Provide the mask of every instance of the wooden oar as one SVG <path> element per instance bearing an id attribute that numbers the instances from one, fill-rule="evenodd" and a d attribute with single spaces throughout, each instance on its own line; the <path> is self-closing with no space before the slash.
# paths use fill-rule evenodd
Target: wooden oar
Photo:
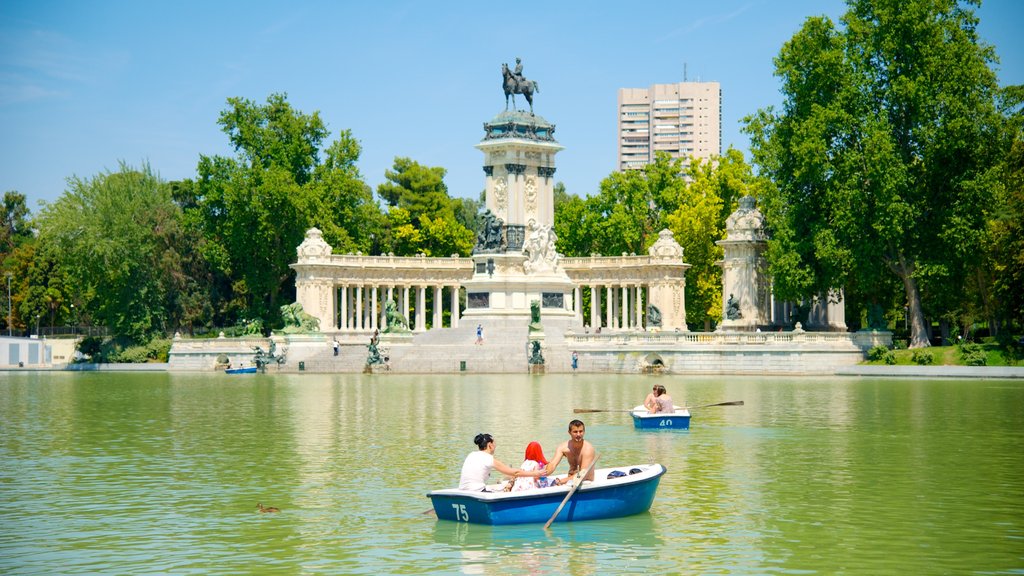
<path id="1" fill-rule="evenodd" d="M 680 409 L 691 409 L 718 406 L 737 406 L 744 405 L 744 401 L 731 401 L 691 407 L 684 407 Z M 572 411 L 575 413 L 586 413 L 609 412 L 632 412 L 635 410 L 607 409 L 589 409 L 577 408 Z"/>
<path id="2" fill-rule="evenodd" d="M 570 490 L 551 517 L 544 526 L 544 529 L 547 530 L 564 507 L 570 498 L 572 497 L 584 480 L 594 468 L 595 464 L 601 455 L 595 453 L 595 457 L 588 469 L 576 478 Z"/>

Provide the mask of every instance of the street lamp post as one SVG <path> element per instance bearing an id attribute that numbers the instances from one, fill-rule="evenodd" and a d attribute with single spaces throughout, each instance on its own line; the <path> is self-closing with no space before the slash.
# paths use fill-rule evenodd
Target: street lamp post
<path id="1" fill-rule="evenodd" d="M 37 314 L 35 315 L 36 321 L 36 333 L 37 339 L 40 335 L 40 316 L 41 315 Z"/>

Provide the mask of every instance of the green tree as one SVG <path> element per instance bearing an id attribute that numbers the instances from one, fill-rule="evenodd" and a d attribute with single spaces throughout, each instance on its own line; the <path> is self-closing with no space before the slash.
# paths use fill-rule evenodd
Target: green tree
<path id="1" fill-rule="evenodd" d="M 0 215 L 0 256 L 10 254 L 19 244 L 32 237 L 30 223 L 30 213 L 27 207 L 25 196 L 15 191 L 8 191 L 4 194 L 2 207 L 3 211 Z"/>
<path id="2" fill-rule="evenodd" d="M 426 167 L 406 157 L 396 157 L 392 169 L 384 172 L 388 181 L 377 186 L 377 194 L 391 206 L 395 206 L 407 210 L 415 223 L 424 215 L 434 218 L 440 217 L 449 220 L 455 220 L 454 207 L 443 179 L 447 171 L 440 167 Z"/>
<path id="3" fill-rule="evenodd" d="M 928 346 L 922 291 L 964 278 L 975 260 L 971 257 L 983 240 L 994 167 L 1003 145 L 997 135 L 1000 119 L 994 104 L 996 85 L 993 50 L 978 40 L 974 13 L 957 0 L 851 0 L 840 30 L 826 17 L 809 18 L 775 58 L 776 73 L 782 80 L 783 108 L 767 108 L 747 119 L 754 161 L 775 184 L 762 200 L 772 234 L 768 254 L 777 296 L 796 300 L 842 286 L 869 299 L 885 297 L 873 292 L 885 274 L 894 274 L 902 284 L 910 314 L 912 347 Z"/>
<path id="4" fill-rule="evenodd" d="M 40 252 L 48 258 L 37 258 L 36 268 L 54 257 L 67 279 L 60 284 L 74 287 L 75 295 L 63 294 L 53 279 L 36 278 L 34 290 L 21 306 L 40 310 L 61 308 L 68 297 L 80 298 L 97 322 L 138 342 L 144 342 L 165 330 L 168 317 L 166 271 L 160 266 L 164 247 L 159 240 L 160 231 L 173 226 L 181 213 L 171 199 L 169 188 L 163 184 L 147 164 L 136 170 L 121 162 L 119 172 L 106 172 L 89 179 L 73 177 L 68 180 L 68 190 L 54 203 L 45 207 L 38 218 Z M 42 276 L 64 278 L 47 265 Z"/>
<path id="5" fill-rule="evenodd" d="M 446 172 L 443 168 L 424 166 L 408 158 L 396 157 L 392 169 L 384 172 L 388 181 L 379 185 L 377 191 L 379 196 L 386 201 L 391 208 L 391 250 L 396 254 L 405 256 L 420 253 L 436 256 L 447 256 L 456 253 L 468 256 L 473 246 L 475 234 L 469 226 L 476 222 L 476 215 L 467 212 L 472 206 L 449 197 L 448 189 L 443 180 Z"/>
<path id="6" fill-rule="evenodd" d="M 295 250 L 310 227 L 317 226 L 323 230 L 327 241 L 340 250 L 370 250 L 376 232 L 384 222 L 355 166 L 361 149 L 348 130 L 326 148 L 326 161 L 320 163 L 321 148 L 328 133 L 318 113 L 306 114 L 292 108 L 283 94 L 272 94 L 262 106 L 246 99 L 232 98 L 218 121 L 235 148 L 238 157 L 201 156 L 189 222 L 201 230 L 203 241 L 200 249 L 214 274 L 221 275 L 231 289 L 218 314 L 224 319 L 261 318 L 270 323 L 277 320 L 280 303 L 294 297 L 294 276 L 289 266 L 295 259 Z"/>
<path id="7" fill-rule="evenodd" d="M 692 266 L 687 272 L 686 295 L 687 322 L 692 323 L 704 323 L 706 328 L 710 322 L 721 320 L 722 289 L 722 271 L 717 263 L 723 256 L 723 250 L 714 242 L 726 238 L 725 221 L 737 207 L 739 198 L 747 195 L 762 196 L 765 182 L 755 177 L 750 165 L 746 163 L 741 152 L 730 147 L 723 156 L 706 161 L 694 158 L 685 169 L 687 184 L 665 187 L 674 193 L 673 197 L 663 199 L 663 203 L 675 208 L 665 216 L 667 225 L 683 248 L 685 261 Z"/>

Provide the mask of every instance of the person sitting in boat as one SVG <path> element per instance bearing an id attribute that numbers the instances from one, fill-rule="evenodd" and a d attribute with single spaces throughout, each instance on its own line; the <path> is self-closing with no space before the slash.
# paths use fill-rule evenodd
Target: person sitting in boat
<path id="1" fill-rule="evenodd" d="M 589 468 L 596 458 L 596 451 L 592 444 L 584 440 L 585 430 L 584 422 L 574 418 L 569 424 L 568 430 L 570 439 L 559 445 L 553 458 L 544 469 L 542 476 L 551 476 L 563 457 L 567 458 L 570 468 L 568 475 L 564 478 L 555 479 L 551 485 L 562 485 L 572 481 L 574 475 Z M 584 480 L 594 480 L 594 471 L 590 470 Z"/>
<path id="2" fill-rule="evenodd" d="M 654 405 L 648 408 L 650 413 L 671 413 L 676 412 L 672 398 L 668 395 L 665 387 L 659 384 L 654 387 Z"/>
<path id="3" fill-rule="evenodd" d="M 543 453 L 541 445 L 534 440 L 527 445 L 525 453 L 525 459 L 521 465 L 520 469 L 528 472 L 541 470 L 541 472 L 548 463 Z M 550 485 L 546 477 L 520 476 L 514 480 L 511 491 L 516 492 L 548 487 Z"/>
<path id="4" fill-rule="evenodd" d="M 496 469 L 500 473 L 513 478 L 524 476 L 541 477 L 543 470 L 527 471 L 515 469 L 494 458 L 495 444 L 493 437 L 489 434 L 482 433 L 475 436 L 474 442 L 477 446 L 478 450 L 469 454 L 465 460 L 461 472 L 459 488 L 463 490 L 478 491 L 487 491 L 487 481 L 492 471 Z"/>
<path id="5" fill-rule="evenodd" d="M 652 391 L 648 394 L 643 403 L 644 407 L 650 412 L 654 413 L 657 405 L 656 400 L 659 385 L 655 384 L 652 389 Z"/>

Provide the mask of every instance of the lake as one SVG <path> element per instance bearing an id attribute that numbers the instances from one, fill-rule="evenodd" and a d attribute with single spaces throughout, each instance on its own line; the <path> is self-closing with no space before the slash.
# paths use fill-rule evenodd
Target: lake
<path id="1" fill-rule="evenodd" d="M 786 378 L 591 375 L 501 376 L 225 375 L 220 374 L 0 372 L 0 572 L 7 574 L 250 573 L 337 574 L 602 574 L 671 573 L 716 574 L 1024 574 L 1024 382 L 1005 380 Z M 497 459 L 518 466 L 529 441 L 539 441 L 550 458 L 573 417 L 581 417 L 605 467 L 658 461 L 668 467 L 650 513 L 621 519 L 554 525 L 548 534 L 538 525 L 490 527 L 435 520 L 426 492 L 454 485 L 477 432 L 494 434 Z M 573 408 L 625 410 L 641 402 L 653 383 L 664 383 L 677 404 L 696 405 L 743 399 L 745 405 L 694 409 L 690 431 L 635 431 L 628 413 L 573 414 Z M 281 508 L 280 514 L 258 514 L 257 503 Z"/>

